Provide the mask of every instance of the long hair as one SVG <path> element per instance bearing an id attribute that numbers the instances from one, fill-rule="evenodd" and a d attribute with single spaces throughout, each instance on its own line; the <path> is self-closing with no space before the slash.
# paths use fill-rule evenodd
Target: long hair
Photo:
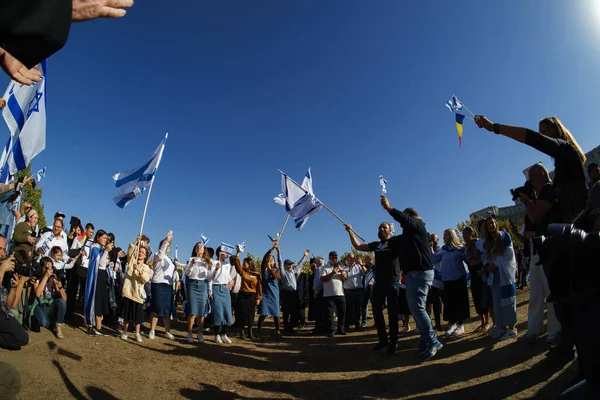
<path id="1" fill-rule="evenodd" d="M 246 262 L 249 266 L 249 270 L 251 271 L 255 270 L 254 262 L 252 258 L 248 257 L 245 257 L 242 264 L 242 269 L 244 265 Z"/>
<path id="2" fill-rule="evenodd" d="M 496 229 L 494 232 L 490 232 L 487 228 L 487 223 L 491 220 L 496 220 L 491 217 L 486 219 L 486 223 L 484 227 L 483 233 L 485 242 L 485 248 L 486 258 L 490 260 L 495 256 L 501 256 L 504 252 L 504 246 L 500 232 L 498 224 L 496 222 Z"/>
<path id="3" fill-rule="evenodd" d="M 96 232 L 96 233 L 95 237 L 93 241 L 93 243 L 98 243 L 98 239 L 103 236 L 106 236 L 107 234 L 104 230 L 100 229 Z"/>
<path id="4" fill-rule="evenodd" d="M 576 140 L 572 134 L 562 123 L 558 118 L 554 117 L 548 117 L 543 119 L 538 123 L 545 125 L 553 134 L 555 138 L 563 140 L 572 145 L 575 149 L 578 154 L 582 164 L 586 163 L 586 157 L 584 153 Z"/>
<path id="5" fill-rule="evenodd" d="M 444 231 L 444 235 L 445 237 L 447 233 L 450 237 L 449 243 L 445 241 L 444 239 L 445 245 L 451 246 L 457 249 L 458 249 L 463 246 L 455 230 L 450 228 L 449 228 Z"/>
<path id="6" fill-rule="evenodd" d="M 23 216 L 25 216 L 25 221 L 28 221 L 27 213 L 25 210 L 26 207 L 29 207 L 30 211 L 33 208 L 30 202 L 23 202 L 20 207 L 20 214 Z"/>
<path id="7" fill-rule="evenodd" d="M 207 270 L 208 269 L 210 269 L 212 265 L 211 257 L 206 247 L 204 247 L 204 251 L 201 257 L 204 262 L 205 262 Z M 198 252 L 199 246 L 203 246 L 203 242 L 198 242 L 194 247 L 191 256 L 193 258 L 197 258 L 198 256 L 199 250 Z"/>

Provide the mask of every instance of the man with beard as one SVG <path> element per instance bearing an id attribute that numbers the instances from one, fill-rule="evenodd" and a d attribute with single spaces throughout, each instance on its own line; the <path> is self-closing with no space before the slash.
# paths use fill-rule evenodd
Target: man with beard
<path id="1" fill-rule="evenodd" d="M 379 341 L 373 349 L 377 351 L 387 347 L 387 355 L 394 355 L 398 339 L 398 299 L 400 275 L 400 265 L 399 258 L 401 247 L 401 236 L 392 236 L 391 224 L 383 222 L 379 225 L 378 232 L 379 242 L 360 243 L 355 236 L 350 225 L 345 226 L 349 234 L 353 247 L 360 251 L 373 251 L 375 255 L 375 262 L 376 266 L 374 277 L 375 282 L 372 294 L 372 310 Z M 385 322 L 383 314 L 383 307 L 387 299 L 389 326 L 389 341 L 385 326 Z"/>

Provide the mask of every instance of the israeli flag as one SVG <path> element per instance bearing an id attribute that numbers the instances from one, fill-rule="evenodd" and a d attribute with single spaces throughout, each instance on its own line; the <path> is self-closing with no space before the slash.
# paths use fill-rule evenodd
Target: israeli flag
<path id="1" fill-rule="evenodd" d="M 322 203 L 314 196 L 312 185 L 312 177 L 310 168 L 309 168 L 300 186 L 292 180 L 287 175 L 282 174 L 282 193 L 277 197 L 285 200 L 284 205 L 288 213 L 294 220 L 296 229 L 300 231 L 307 221 L 309 216 L 311 216 L 322 208 Z"/>
<path id="2" fill-rule="evenodd" d="M 384 195 L 387 193 L 386 186 L 387 182 L 383 176 L 384 175 L 380 175 L 379 177 L 379 181 L 381 188 L 382 195 Z"/>
<path id="3" fill-rule="evenodd" d="M 16 172 L 26 168 L 32 160 L 36 156 L 45 149 L 46 139 L 46 98 L 45 94 L 47 70 L 45 60 L 38 67 L 42 73 L 42 80 L 29 86 L 21 85 L 15 81 L 11 81 L 4 95 L 7 103 L 2 112 L 5 121 L 11 133 L 9 140 L 4 148 L 0 162 L 1 173 L 0 180 L 6 184 Z"/>
<path id="4" fill-rule="evenodd" d="M 205 235 L 201 234 L 200 236 L 201 244 L 202 242 L 202 247 L 205 247 L 209 241 L 209 240 Z"/>
<path id="5" fill-rule="evenodd" d="M 176 244 L 174 258 L 174 263 L 178 263 L 179 259 L 178 258 L 178 247 Z"/>
<path id="6" fill-rule="evenodd" d="M 446 107 L 452 112 L 457 112 L 457 111 L 462 109 L 463 105 L 457 97 L 458 96 L 453 95 L 450 100 L 446 103 Z"/>
<path id="7" fill-rule="evenodd" d="M 44 167 L 44 168 L 36 172 L 35 176 L 35 180 L 39 183 L 45 176 L 46 175 L 46 171 L 47 167 Z"/>
<path id="8" fill-rule="evenodd" d="M 116 174 L 113 177 L 117 191 L 117 195 L 113 200 L 119 208 L 124 208 L 134 199 L 140 196 L 146 189 L 150 187 L 160 163 L 166 142 L 168 137 L 168 132 L 164 139 L 152 155 L 149 161 L 140 167 Z"/>

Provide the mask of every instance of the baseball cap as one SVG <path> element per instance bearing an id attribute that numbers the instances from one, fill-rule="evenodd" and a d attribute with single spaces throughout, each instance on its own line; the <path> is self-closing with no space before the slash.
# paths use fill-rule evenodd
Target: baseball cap
<path id="1" fill-rule="evenodd" d="M 289 259 L 287 259 L 284 261 L 284 265 L 288 265 L 293 264 L 295 263 Z"/>
<path id="2" fill-rule="evenodd" d="M 61 217 L 64 218 L 66 217 L 65 214 L 59 211 L 60 212 L 56 212 L 54 216 L 54 219 Z"/>
<path id="3" fill-rule="evenodd" d="M 336 251 L 332 251 L 329 253 L 329 257 L 338 257 L 338 255 Z"/>

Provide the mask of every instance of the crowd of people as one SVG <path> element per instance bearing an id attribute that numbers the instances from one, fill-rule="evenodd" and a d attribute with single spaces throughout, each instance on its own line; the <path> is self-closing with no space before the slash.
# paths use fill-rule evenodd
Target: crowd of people
<path id="1" fill-rule="evenodd" d="M 373 350 L 384 350 L 390 355 L 395 354 L 400 334 L 409 332 L 412 317 L 420 338 L 417 354 L 422 360 L 431 360 L 444 346 L 437 336 L 454 337 L 466 334 L 465 323 L 471 316 L 471 300 L 480 322 L 474 333 L 484 333 L 499 341 L 517 337 L 516 289 L 529 284 L 528 332 L 516 340 L 532 343 L 544 334 L 544 312 L 547 308 L 547 342 L 552 346 L 548 355 L 553 362 L 564 364 L 574 359 L 576 345 L 582 379 L 587 379 L 586 390 L 595 389 L 595 366 L 594 349 L 586 344 L 587 334 L 576 329 L 581 316 L 579 292 L 554 291 L 553 274 L 540 259 L 540 250 L 533 245 L 535 238 L 548 234 L 550 223 L 575 222 L 591 233 L 599 227 L 600 170 L 596 164 L 590 164 L 585 178 L 583 154 L 571 135 L 557 119 L 541 120 L 539 132 L 495 124 L 478 116 L 478 125 L 525 142 L 551 155 L 557 164 L 554 182 L 544 164 L 537 163 L 528 170 L 531 192 L 518 194 L 526 209 L 522 230 L 510 232 L 523 242 L 523 249 L 514 244 L 510 233 L 501 229 L 493 214 L 460 232 L 446 228 L 441 244 L 436 234 L 429 233 L 421 215 L 412 207 L 401 211 L 391 206 L 387 197 L 381 196 L 381 206 L 402 228 L 402 233 L 394 236 L 389 221 L 378 225 L 378 242 L 361 243 L 349 224 L 345 226 L 352 246 L 364 255 L 349 254 L 341 261 L 333 250 L 326 259 L 314 256 L 308 260 L 309 270 L 302 267 L 311 250 L 306 250 L 297 261 L 283 260 L 277 241 L 264 255 L 259 269 L 250 257 L 241 258 L 243 246 L 211 248 L 197 242 L 184 269 L 178 270 L 176 260 L 170 258 L 172 232 L 159 242 L 157 253 L 150 247 L 150 238 L 140 234 L 125 250 L 115 246 L 116 236 L 72 216 L 68 232 L 64 230 L 65 215 L 57 211 L 51 227 L 38 227 L 38 213 L 27 202 L 11 209 L 18 220 L 10 240 L 0 237 L 2 313 L 0 320 L 0 347 L 17 350 L 29 342 L 28 329 L 50 328 L 59 340 L 64 338 L 63 323 L 77 324 L 76 311 L 81 311 L 89 335 L 104 336 L 104 322 L 118 328 L 122 340 L 129 340 L 131 327 L 138 342 L 142 341 L 141 326 L 148 320 L 148 339 L 154 339 L 161 320 L 166 340 L 177 340 L 171 331 L 172 320 L 177 317 L 178 304 L 187 323 L 187 343 L 205 343 L 204 334 L 212 329 L 215 344 L 232 343 L 232 332 L 252 341 L 268 316 L 273 318 L 275 336 L 293 336 L 314 320 L 313 334 L 334 337 L 367 327 L 370 302 L 378 340 Z M 27 181 L 0 187 L 0 192 L 19 191 Z M 400 320 L 405 328 L 400 332 Z"/>

